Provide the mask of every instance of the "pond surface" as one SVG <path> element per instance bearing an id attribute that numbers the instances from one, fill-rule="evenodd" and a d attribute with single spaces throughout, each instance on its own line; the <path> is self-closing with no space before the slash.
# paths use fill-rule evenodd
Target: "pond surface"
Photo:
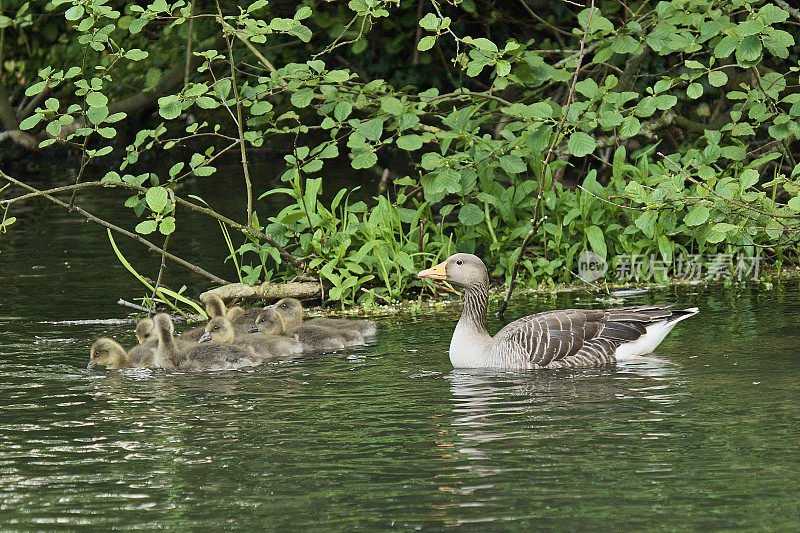
<path id="1" fill-rule="evenodd" d="M 112 257 L 104 231 L 54 208 L 44 211 L 15 211 L 19 221 L 0 243 L 0 518 L 3 530 L 99 529 L 438 530 L 455 526 L 484 531 L 551 529 L 693 530 L 700 529 L 796 530 L 800 525 L 800 365 L 798 323 L 800 304 L 796 282 L 769 291 L 746 288 L 653 292 L 624 302 L 674 301 L 701 308 L 701 314 L 677 326 L 652 360 L 623 366 L 569 371 L 505 372 L 453 371 L 447 356 L 450 335 L 460 312 L 459 304 L 376 318 L 380 328 L 376 343 L 366 348 L 264 366 L 251 371 L 188 375 L 146 370 L 86 371 L 91 340 L 108 334 L 131 346 L 134 340 L 130 324 L 76 324 L 67 322 L 131 317 L 115 300 L 140 298 L 146 292 Z M 179 227 L 174 251 L 230 280 L 218 246 L 203 244 L 218 229 Z M 604 306 L 586 293 L 552 298 L 521 295 L 507 313 L 508 320 L 549 308 Z M 157 259 L 120 240 L 131 261 L 147 275 L 154 276 Z M 186 282 L 193 295 L 208 286 L 172 265 L 166 273 L 172 286 Z M 100 214 L 114 216 L 113 204 L 92 206 Z"/>

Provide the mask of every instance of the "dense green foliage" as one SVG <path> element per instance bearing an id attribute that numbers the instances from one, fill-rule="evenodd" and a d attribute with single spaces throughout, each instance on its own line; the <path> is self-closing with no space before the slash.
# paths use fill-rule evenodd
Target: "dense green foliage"
<path id="1" fill-rule="evenodd" d="M 169 235 L 181 219 L 172 185 L 186 179 L 229 179 L 214 174 L 219 155 L 248 146 L 291 145 L 280 177 L 286 187 L 253 192 L 243 157 L 242 203 L 248 205 L 243 237 L 232 235 L 232 248 L 244 281 L 287 279 L 301 269 L 318 274 L 330 287 L 329 298 L 345 302 L 376 297 L 392 301 L 419 284 L 414 272 L 457 249 L 485 256 L 494 276 L 508 279 L 528 233 L 531 241 L 521 263 L 522 275 L 533 280 L 572 281 L 578 255 L 586 248 L 611 261 L 610 277 L 623 257 L 672 263 L 679 257 L 764 252 L 774 262 L 796 261 L 800 204 L 796 144 L 800 136 L 797 29 L 800 13 L 783 2 L 688 0 L 593 4 L 585 9 L 530 0 L 500 8 L 475 0 L 304 2 L 199 3 L 155 1 L 147 5 L 99 0 L 59 0 L 4 7 L 4 82 L 11 98 L 40 99 L 19 128 L 38 134 L 41 148 L 61 140 L 81 148 L 81 175 L 87 163 L 111 168 L 102 179 L 107 186 L 126 186 L 136 191 L 125 204 L 142 217 L 137 233 Z M 400 174 L 369 205 L 341 190 L 332 201 L 322 201 L 327 160 L 350 157 L 353 169 L 388 168 Z M 143 152 L 168 150 L 180 142 L 196 151 L 161 175 L 139 162 Z M 258 202 L 261 195 L 284 194 L 291 203 L 279 213 L 267 212 Z M 156 124 L 142 113 L 148 105 L 158 106 Z M 279 253 L 276 244 L 300 259 L 294 265 Z M 127 144 L 121 157 L 111 154 L 119 143 Z M 655 273 L 663 281 L 671 272 Z"/>

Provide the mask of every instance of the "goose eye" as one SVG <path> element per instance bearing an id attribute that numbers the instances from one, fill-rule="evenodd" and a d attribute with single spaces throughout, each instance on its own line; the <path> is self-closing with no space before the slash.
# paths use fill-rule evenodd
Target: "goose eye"
<path id="1" fill-rule="evenodd" d="M 457 260 L 456 263 L 458 265 L 462 265 L 463 263 L 463 261 L 461 260 Z"/>
<path id="2" fill-rule="evenodd" d="M 216 331 L 218 331 L 219 330 L 219 326 L 214 326 L 213 330 Z"/>

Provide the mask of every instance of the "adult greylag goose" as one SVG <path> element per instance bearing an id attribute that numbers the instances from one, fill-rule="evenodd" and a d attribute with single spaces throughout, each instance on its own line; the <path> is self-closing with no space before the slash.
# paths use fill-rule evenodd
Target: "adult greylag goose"
<path id="1" fill-rule="evenodd" d="M 371 338 L 375 336 L 377 329 L 376 324 L 370 320 L 350 319 L 328 318 L 313 318 L 303 321 L 304 310 L 300 301 L 294 298 L 284 298 L 269 307 L 277 309 L 286 321 L 289 326 L 309 325 L 326 327 L 334 329 L 338 331 L 356 331 L 364 338 Z"/>
<path id="2" fill-rule="evenodd" d="M 449 281 L 465 288 L 465 301 L 463 311 L 452 337 L 449 352 L 451 363 L 457 368 L 492 368 L 523 369 L 592 366 L 626 359 L 652 352 L 678 322 L 699 312 L 697 307 L 680 310 L 671 309 L 676 304 L 656 304 L 596 310 L 576 309 L 543 312 L 519 319 L 506 325 L 493 337 L 489 335 L 486 326 L 489 281 L 486 266 L 478 257 L 471 254 L 459 253 L 451 256 L 443 262 L 419 273 L 419 277 Z"/>
<path id="3" fill-rule="evenodd" d="M 199 339 L 198 343 L 212 342 L 235 346 L 249 352 L 255 357 L 264 359 L 274 359 L 302 353 L 303 347 L 301 343 L 295 339 L 273 334 L 246 334 L 242 336 L 236 336 L 234 327 L 226 317 L 217 317 L 208 322 L 204 335 Z"/>
<path id="4" fill-rule="evenodd" d="M 168 314 L 160 313 L 155 316 L 154 320 L 158 342 L 158 347 L 155 359 L 156 366 L 170 370 L 193 371 L 224 370 L 238 369 L 244 367 L 256 366 L 261 360 L 253 357 L 251 353 L 238 347 L 225 344 L 209 343 L 192 343 L 179 341 L 174 338 L 174 326 Z"/>
<path id="5" fill-rule="evenodd" d="M 304 321 L 303 316 L 304 311 L 300 301 L 293 298 L 285 298 L 268 307 L 269 311 L 276 311 L 283 325 L 283 334 L 293 337 L 302 342 L 308 351 L 331 351 L 354 346 L 362 346 L 366 343 L 364 337 L 360 332 L 358 327 L 336 326 L 326 326 L 325 320 L 344 323 L 369 322 L 367 321 L 353 321 L 341 319 L 315 319 Z M 265 315 L 260 315 L 262 322 Z M 373 324 L 372 335 L 375 333 Z"/>

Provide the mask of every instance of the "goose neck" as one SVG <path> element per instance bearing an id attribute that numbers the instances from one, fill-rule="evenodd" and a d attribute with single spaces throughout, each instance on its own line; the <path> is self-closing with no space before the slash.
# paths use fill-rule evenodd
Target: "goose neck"
<path id="1" fill-rule="evenodd" d="M 465 303 L 459 324 L 468 328 L 488 335 L 486 324 L 487 324 L 488 284 L 477 284 L 467 288 L 465 294 Z"/>

